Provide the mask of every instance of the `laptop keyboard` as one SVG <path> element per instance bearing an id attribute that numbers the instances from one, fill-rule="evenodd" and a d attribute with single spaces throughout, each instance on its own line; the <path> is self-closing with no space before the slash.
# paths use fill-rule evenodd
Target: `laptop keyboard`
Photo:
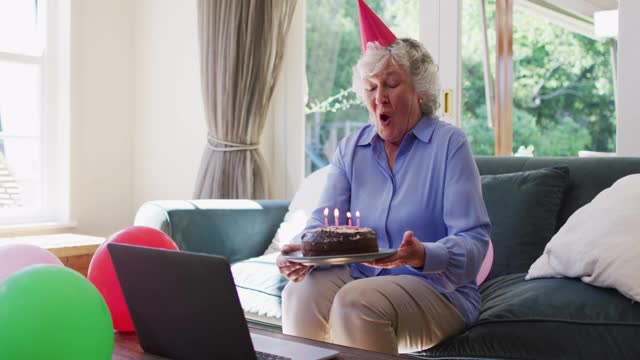
<path id="1" fill-rule="evenodd" d="M 291 358 L 281 356 L 273 354 L 257 351 L 256 350 L 256 355 L 258 360 L 291 360 Z"/>

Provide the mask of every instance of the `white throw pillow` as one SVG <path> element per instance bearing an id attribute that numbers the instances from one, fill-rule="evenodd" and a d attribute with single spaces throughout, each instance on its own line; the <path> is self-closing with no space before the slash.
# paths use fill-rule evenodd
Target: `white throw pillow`
<path id="1" fill-rule="evenodd" d="M 313 211 L 317 208 L 322 190 L 325 186 L 330 166 L 325 166 L 306 177 L 301 186 L 294 196 L 289 206 L 288 211 L 285 216 L 284 221 L 280 224 L 279 228 L 265 254 L 268 254 L 280 251 L 283 245 L 291 243 L 295 236 L 301 232 L 304 228 Z"/>
<path id="2" fill-rule="evenodd" d="M 602 287 L 614 288 L 624 295 L 636 301 L 640 301 L 640 234 L 637 227 L 640 220 L 640 173 L 623 177 L 596 196 L 592 201 L 575 212 L 547 245 L 542 255 L 530 268 L 526 280 L 544 277 L 580 277 L 583 282 Z"/>

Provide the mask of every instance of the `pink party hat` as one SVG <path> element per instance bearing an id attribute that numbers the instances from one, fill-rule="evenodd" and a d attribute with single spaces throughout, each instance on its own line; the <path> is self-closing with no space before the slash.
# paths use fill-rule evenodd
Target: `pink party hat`
<path id="1" fill-rule="evenodd" d="M 377 41 L 382 47 L 386 47 L 392 44 L 397 38 L 375 13 L 371 9 L 363 0 L 358 0 L 358 8 L 360 24 L 361 42 L 361 51 L 364 53 L 369 42 Z"/>

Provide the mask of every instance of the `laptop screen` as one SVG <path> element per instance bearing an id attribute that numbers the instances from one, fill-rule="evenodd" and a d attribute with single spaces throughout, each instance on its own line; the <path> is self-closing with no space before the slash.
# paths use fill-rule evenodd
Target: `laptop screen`
<path id="1" fill-rule="evenodd" d="M 237 294 L 228 262 L 225 258 L 218 256 L 149 248 L 122 244 L 111 243 L 107 246 L 129 310 L 140 344 L 146 352 L 177 359 L 202 359 L 206 358 L 233 359 L 255 359 L 255 354 L 246 321 Z"/>

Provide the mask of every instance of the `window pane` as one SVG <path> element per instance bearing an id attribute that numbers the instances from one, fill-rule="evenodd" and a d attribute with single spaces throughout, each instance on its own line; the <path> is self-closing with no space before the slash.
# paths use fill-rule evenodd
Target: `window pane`
<path id="1" fill-rule="evenodd" d="M 44 8 L 44 0 L 0 0 L 0 51 L 23 54 L 38 55 L 42 53 L 42 37 L 39 29 L 43 28 L 42 17 L 37 15 L 39 11 L 41 15 Z"/>
<path id="2" fill-rule="evenodd" d="M 40 66 L 35 64 L 29 64 L 13 63 L 0 60 L 0 136 L 6 135 L 13 136 L 40 136 L 41 87 Z"/>
<path id="3" fill-rule="evenodd" d="M 367 109 L 356 100 L 355 94 L 351 90 L 352 68 L 360 56 L 360 38 L 357 2 L 349 0 L 314 0 L 306 2 L 306 69 L 308 90 L 306 109 L 306 170 L 307 174 L 327 164 L 332 157 L 339 141 L 347 134 L 360 128 L 368 122 Z M 418 38 L 418 0 L 370 0 L 366 2 L 398 37 Z"/>
<path id="4" fill-rule="evenodd" d="M 462 2 L 461 19 L 461 63 L 462 103 L 461 126 L 464 130 L 470 143 L 473 153 L 477 155 L 494 155 L 494 130 L 488 126 L 487 104 L 485 95 L 483 61 L 483 35 L 481 9 L 481 3 L 476 0 L 466 0 Z M 487 1 L 486 6 L 488 33 L 490 68 L 492 73 L 495 73 L 495 1 Z"/>
<path id="5" fill-rule="evenodd" d="M 615 128 L 616 122 L 611 65 L 608 41 L 599 41 L 580 35 L 548 21 L 538 15 L 527 13 L 515 8 L 513 22 L 513 53 L 514 73 L 513 96 L 513 154 L 531 154 L 538 156 L 578 156 L 578 151 L 585 150 L 605 152 L 615 152 Z M 483 75 L 481 9 L 479 1 L 463 1 L 462 16 L 462 125 L 469 139 L 474 154 L 494 155 L 494 130 L 488 127 L 486 100 Z M 490 69 L 495 77 L 495 0 L 490 0 L 486 2 L 489 45 Z"/>
<path id="6" fill-rule="evenodd" d="M 8 139 L 0 140 L 0 207 L 11 207 L 15 206 L 28 207 L 36 207 L 40 206 L 42 195 L 41 182 L 40 177 L 41 173 L 40 148 L 37 142 L 33 139 L 21 139 Z"/>
<path id="7" fill-rule="evenodd" d="M 535 156 L 577 156 L 580 150 L 610 152 L 615 151 L 615 128 L 616 120 L 610 55 L 608 41 L 598 41 L 573 32 L 547 21 L 539 16 L 531 15 L 519 10 L 514 10 L 514 85 L 513 92 L 514 110 L 513 143 L 515 152 L 521 146 L 525 147 L 532 146 Z"/>

